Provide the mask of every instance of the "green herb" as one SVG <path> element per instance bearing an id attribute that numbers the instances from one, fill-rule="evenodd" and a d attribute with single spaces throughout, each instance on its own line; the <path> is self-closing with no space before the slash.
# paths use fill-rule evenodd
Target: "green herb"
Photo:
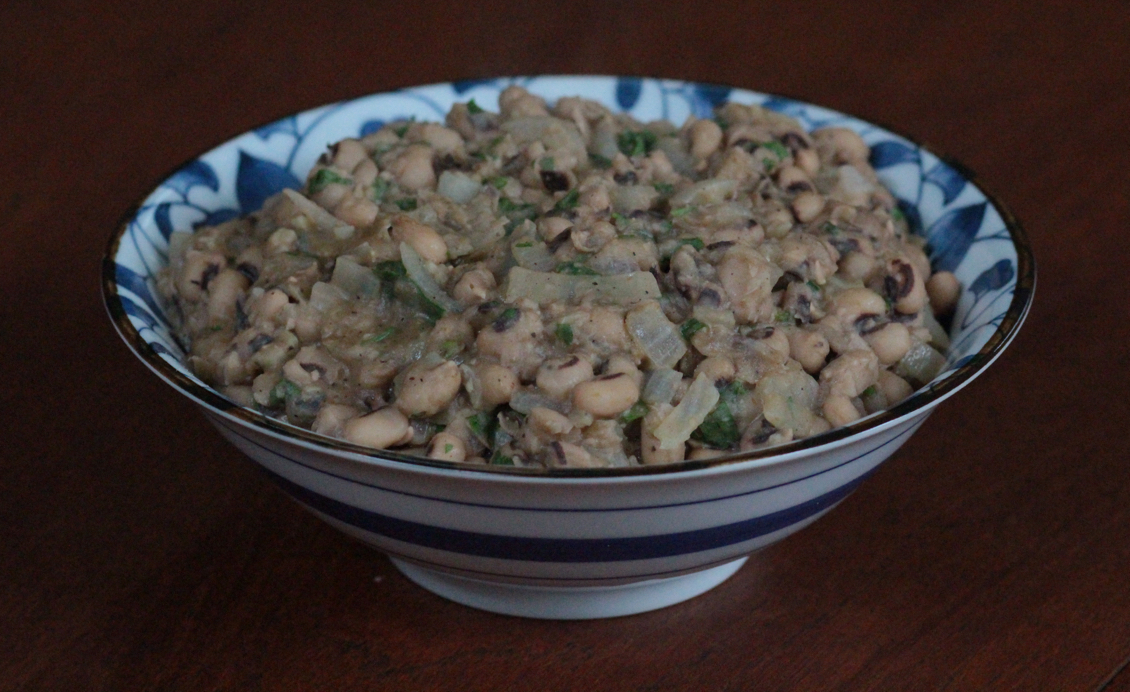
<path id="1" fill-rule="evenodd" d="M 873 385 L 867 388 L 861 393 L 861 397 L 871 397 L 877 395 L 877 388 Z"/>
<path id="2" fill-rule="evenodd" d="M 440 346 L 439 351 L 439 355 L 446 359 L 450 359 L 460 352 L 462 349 L 462 344 L 455 340 L 445 340 Z"/>
<path id="3" fill-rule="evenodd" d="M 626 424 L 641 418 L 647 415 L 650 409 L 643 401 L 637 401 L 633 406 L 623 413 L 620 417 L 620 422 Z"/>
<path id="4" fill-rule="evenodd" d="M 564 262 L 557 265 L 555 269 L 556 273 L 571 275 L 599 275 L 597 272 L 582 264 L 575 262 Z"/>
<path id="5" fill-rule="evenodd" d="M 501 312 L 495 322 L 495 324 L 511 325 L 517 321 L 520 317 L 520 311 L 516 308 L 511 307 Z M 502 332 L 506 330 L 498 330 Z"/>
<path id="6" fill-rule="evenodd" d="M 403 198 L 395 201 L 396 206 L 403 211 L 414 211 L 417 207 L 418 203 L 416 198 Z"/>
<path id="7" fill-rule="evenodd" d="M 622 225 L 626 225 L 630 223 L 630 219 L 622 214 L 616 212 L 612 212 L 611 219 L 614 224 L 618 226 Z"/>
<path id="8" fill-rule="evenodd" d="M 563 322 L 556 325 L 555 334 L 557 338 L 567 345 L 571 345 L 574 337 L 572 326 Z"/>
<path id="9" fill-rule="evenodd" d="M 554 170 L 555 166 L 555 161 L 553 157 L 547 157 L 542 158 L 539 163 L 541 170 Z"/>
<path id="10" fill-rule="evenodd" d="M 556 211 L 567 211 L 576 208 L 579 202 L 579 190 L 573 189 L 567 193 L 554 205 L 553 210 Z"/>
<path id="11" fill-rule="evenodd" d="M 413 281 L 413 285 L 416 289 L 420 308 L 430 322 L 434 323 L 444 316 L 446 310 L 438 304 L 425 295 Z"/>
<path id="12" fill-rule="evenodd" d="M 671 210 L 669 216 L 673 218 L 678 218 L 687 215 L 694 209 L 690 206 L 684 206 Z"/>
<path id="13" fill-rule="evenodd" d="M 292 399 L 298 396 L 301 392 L 301 387 L 297 384 L 285 378 L 283 378 L 272 388 L 268 396 L 268 407 L 273 408 L 277 408 L 285 404 L 288 399 Z"/>
<path id="14" fill-rule="evenodd" d="M 515 463 L 512 457 L 495 452 L 490 459 L 488 463 L 491 465 L 508 466 L 515 466 Z"/>
<path id="15" fill-rule="evenodd" d="M 713 120 L 723 131 L 727 130 L 729 125 L 724 119 L 719 116 L 714 116 Z"/>
<path id="16" fill-rule="evenodd" d="M 840 228 L 831 222 L 824 222 L 820 227 L 821 231 L 833 236 L 837 235 L 841 232 Z"/>
<path id="17" fill-rule="evenodd" d="M 408 122 L 394 128 L 394 132 L 398 137 L 403 138 L 405 135 L 411 124 L 414 120 L 414 118 Z"/>
<path id="18" fill-rule="evenodd" d="M 225 328 L 225 324 L 214 324 L 209 327 L 210 332 L 220 332 Z"/>
<path id="19" fill-rule="evenodd" d="M 645 131 L 625 131 L 617 135 L 617 144 L 620 151 L 627 156 L 643 156 L 648 154 L 655 147 L 657 140 L 656 135 L 652 132 L 644 130 Z"/>
<path id="20" fill-rule="evenodd" d="M 768 158 L 763 158 L 762 161 L 763 165 L 767 171 L 772 171 L 777 165 L 778 161 Z"/>
<path id="21" fill-rule="evenodd" d="M 487 182 L 494 187 L 499 190 L 504 189 L 507 185 L 509 181 L 509 178 L 505 176 L 496 176 L 489 178 Z"/>
<path id="22" fill-rule="evenodd" d="M 670 196 L 674 191 L 674 185 L 666 183 L 656 183 L 652 186 L 663 196 Z"/>
<path id="23" fill-rule="evenodd" d="M 474 99 L 471 99 L 467 104 L 467 109 L 470 114 L 477 114 L 485 111 L 476 103 Z"/>
<path id="24" fill-rule="evenodd" d="M 372 270 L 375 275 L 383 281 L 388 282 L 393 282 L 406 276 L 406 269 L 400 261 L 396 260 L 381 262 L 374 266 Z"/>
<path id="25" fill-rule="evenodd" d="M 506 197 L 500 197 L 498 201 L 498 206 L 500 213 L 506 214 L 517 213 L 525 215 L 534 211 L 534 204 L 524 203 L 517 203 Z"/>
<path id="26" fill-rule="evenodd" d="M 520 248 L 528 248 L 533 247 L 534 243 L 531 241 L 526 241 L 518 243 L 513 247 Z"/>
<path id="27" fill-rule="evenodd" d="M 388 180 L 381 178 L 377 178 L 373 184 L 373 189 L 371 195 L 374 202 L 379 202 L 389 190 L 391 184 Z"/>
<path id="28" fill-rule="evenodd" d="M 705 245 L 701 239 L 696 237 L 686 238 L 679 239 L 675 247 L 676 250 L 683 245 L 689 245 L 700 251 L 704 249 Z"/>
<path id="29" fill-rule="evenodd" d="M 774 315 L 774 321 L 781 323 L 790 323 L 794 321 L 793 315 L 790 311 L 782 309 L 777 309 Z"/>
<path id="30" fill-rule="evenodd" d="M 813 281 L 809 280 L 810 281 L 806 281 L 806 285 L 812 290 L 818 292 L 821 290 L 821 286 Z"/>
<path id="31" fill-rule="evenodd" d="M 681 325 L 680 330 L 685 340 L 690 341 L 694 334 L 708 327 L 706 324 L 692 317 L 686 321 Z"/>
<path id="32" fill-rule="evenodd" d="M 590 153 L 589 156 L 590 163 L 594 166 L 601 169 L 606 169 L 610 167 L 612 163 L 610 159 L 599 154 L 594 153 Z"/>
<path id="33" fill-rule="evenodd" d="M 331 184 L 341 184 L 345 185 L 352 184 L 352 180 L 342 176 L 329 168 L 324 168 L 319 170 L 313 175 L 308 184 L 309 193 L 314 194 L 321 191 Z"/>
<path id="34" fill-rule="evenodd" d="M 719 390 L 719 400 L 714 409 L 710 412 L 696 431 L 692 434 L 692 438 L 704 443 L 715 449 L 730 449 L 736 446 L 741 437 L 741 432 L 733 415 L 731 405 L 736 403 L 747 391 L 741 382 L 732 382 Z"/>
<path id="35" fill-rule="evenodd" d="M 890 209 L 889 213 L 892 219 L 896 221 L 906 221 L 906 216 L 899 207 L 895 206 Z"/>
<path id="36" fill-rule="evenodd" d="M 467 426 L 471 431 L 482 443 L 486 444 L 489 442 L 492 422 L 495 422 L 493 416 L 486 412 L 481 412 L 467 418 Z"/>
<path id="37" fill-rule="evenodd" d="M 455 446 L 451 443 L 446 443 L 444 446 L 444 451 L 445 453 L 449 453 L 453 451 L 454 447 Z"/>
<path id="38" fill-rule="evenodd" d="M 789 156 L 789 151 L 782 143 L 775 141 L 769 141 L 761 144 L 761 146 L 772 152 L 779 160 L 783 160 Z"/>
<path id="39" fill-rule="evenodd" d="M 361 340 L 361 344 L 378 343 L 387 339 L 394 335 L 397 330 L 393 327 L 389 327 L 365 338 Z"/>

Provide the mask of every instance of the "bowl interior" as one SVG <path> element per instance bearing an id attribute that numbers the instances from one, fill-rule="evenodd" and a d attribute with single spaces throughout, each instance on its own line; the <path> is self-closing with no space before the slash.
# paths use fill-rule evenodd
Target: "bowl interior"
<path id="1" fill-rule="evenodd" d="M 1014 336 L 1030 305 L 1035 282 L 1035 268 L 1026 236 L 1011 215 L 975 182 L 965 167 L 931 153 L 910 139 L 852 116 L 787 98 L 716 85 L 634 77 L 550 76 L 477 80 L 409 88 L 329 105 L 289 116 L 236 137 L 180 167 L 129 213 L 109 243 L 103 271 L 104 299 L 120 335 L 148 367 L 179 390 L 201 404 L 271 432 L 369 456 L 442 466 L 449 465 L 361 447 L 308 432 L 232 404 L 196 377 L 184 364 L 184 350 L 172 331 L 155 287 L 155 276 L 168 262 L 168 242 L 171 232 L 219 222 L 257 210 L 265 199 L 286 187 L 301 188 L 307 172 L 330 143 L 378 130 L 385 122 L 408 118 L 441 122 L 452 103 L 475 99 L 480 106 L 496 109 L 499 92 L 515 83 L 551 101 L 564 96 L 582 95 L 641 120 L 667 119 L 680 124 L 687 116 L 710 117 L 714 107 L 728 101 L 758 105 L 787 114 L 810 130 L 833 125 L 856 130 L 871 147 L 871 164 L 897 199 L 912 228 L 926 239 L 933 268 L 954 272 L 964 289 L 952 321 L 946 366 L 935 380 L 900 405 L 843 428 L 768 450 L 670 466 L 669 471 L 783 454 L 855 435 L 935 404 L 969 382 L 995 359 Z"/>

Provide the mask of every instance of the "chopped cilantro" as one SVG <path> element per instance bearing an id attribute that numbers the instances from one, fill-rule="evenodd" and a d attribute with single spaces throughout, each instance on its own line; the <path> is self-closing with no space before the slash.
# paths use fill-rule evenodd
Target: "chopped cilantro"
<path id="1" fill-rule="evenodd" d="M 378 202 L 381 200 L 388 191 L 391 185 L 388 180 L 381 178 L 377 178 L 373 183 L 373 189 L 371 195 L 373 201 Z"/>
<path id="2" fill-rule="evenodd" d="M 553 210 L 556 211 L 567 211 L 576 208 L 579 202 L 579 192 L 576 188 L 567 193 L 554 205 Z"/>
<path id="3" fill-rule="evenodd" d="M 557 338 L 567 345 L 572 345 L 574 335 L 572 327 L 568 324 L 560 323 L 555 326 L 555 334 Z"/>
<path id="4" fill-rule="evenodd" d="M 533 247 L 534 243 L 531 241 L 518 242 L 514 247 L 519 248 L 528 248 Z"/>
<path id="5" fill-rule="evenodd" d="M 473 98 L 467 103 L 467 109 L 470 114 L 477 114 L 485 111 L 477 104 Z"/>
<path id="6" fill-rule="evenodd" d="M 492 465 L 507 466 L 515 466 L 515 463 L 512 457 L 502 454 L 499 452 L 495 452 L 490 459 L 488 463 Z"/>
<path id="7" fill-rule="evenodd" d="M 444 453 L 450 453 L 452 452 L 454 448 L 454 444 L 452 443 L 446 443 L 444 446 Z"/>
<path id="8" fill-rule="evenodd" d="M 309 181 L 308 188 L 311 194 L 317 193 L 323 190 L 331 184 L 341 184 L 345 185 L 352 184 L 352 179 L 342 176 L 329 168 L 324 168 L 317 171 Z"/>
<path id="9" fill-rule="evenodd" d="M 625 131 L 617 135 L 617 144 L 620 151 L 627 156 L 643 156 L 648 154 L 655 147 L 657 140 L 656 135 L 652 132 L 644 130 L 642 131 Z"/>
<path id="10" fill-rule="evenodd" d="M 903 211 L 897 206 L 890 208 L 889 213 L 892 219 L 896 221 L 905 221 L 906 217 Z"/>
<path id="11" fill-rule="evenodd" d="M 646 416 L 650 410 L 647 404 L 641 401 L 637 401 L 633 406 L 623 413 L 620 417 L 620 422 L 626 424 Z"/>
<path id="12" fill-rule="evenodd" d="M 361 340 L 361 344 L 378 343 L 387 339 L 394 335 L 397 330 L 393 327 L 388 327 Z"/>
<path id="13" fill-rule="evenodd" d="M 405 123 L 394 128 L 394 132 L 398 137 L 403 138 L 410 126 L 414 120 L 413 117 L 409 122 Z"/>
<path id="14" fill-rule="evenodd" d="M 731 407 L 734 402 L 745 394 L 746 390 L 743 384 L 735 381 L 723 387 L 719 391 L 720 398 L 714 409 L 707 416 L 691 437 L 716 449 L 730 449 L 736 446 L 741 437 L 741 432 L 734 418 Z"/>
<path id="15" fill-rule="evenodd" d="M 774 315 L 774 321 L 781 323 L 789 323 L 793 322 L 793 315 L 790 311 L 782 309 L 777 309 Z"/>
<path id="16" fill-rule="evenodd" d="M 833 236 L 840 234 L 840 228 L 832 222 L 828 221 L 821 224 L 820 229 L 821 231 Z"/>
<path id="17" fill-rule="evenodd" d="M 687 215 L 694 209 L 690 206 L 684 206 L 671 210 L 669 215 L 673 218 L 678 218 Z"/>
<path id="18" fill-rule="evenodd" d="M 630 219 L 622 214 L 616 212 L 612 212 L 611 216 L 611 220 L 615 226 L 626 225 L 630 223 Z"/>
<path id="19" fill-rule="evenodd" d="M 606 169 L 610 167 L 612 162 L 609 158 L 595 153 L 589 153 L 589 159 L 593 166 L 602 169 Z"/>
<path id="20" fill-rule="evenodd" d="M 555 269 L 556 273 L 571 275 L 597 275 L 597 272 L 582 264 L 575 262 L 564 262 L 557 265 Z"/>
<path id="21" fill-rule="evenodd" d="M 819 292 L 821 290 L 821 286 L 813 281 L 809 280 L 810 281 L 806 281 L 806 284 L 811 290 Z"/>
<path id="22" fill-rule="evenodd" d="M 210 326 L 209 329 L 212 332 L 217 332 L 222 331 L 225 327 L 225 325 L 221 323 L 222 324 L 215 324 Z"/>
<path id="23" fill-rule="evenodd" d="M 499 213 L 508 214 L 516 213 L 526 217 L 532 216 L 534 212 L 534 205 L 527 203 L 518 203 L 506 197 L 500 197 L 498 201 Z"/>
<path id="24" fill-rule="evenodd" d="M 873 385 L 867 388 L 861 393 L 861 397 L 869 397 L 877 395 L 877 388 Z"/>
<path id="25" fill-rule="evenodd" d="M 439 346 L 439 354 L 446 359 L 450 359 L 460 352 L 462 349 L 462 345 L 459 341 L 453 340 L 446 340 Z"/>
<path id="26" fill-rule="evenodd" d="M 487 182 L 494 187 L 499 190 L 504 189 L 507 185 L 510 179 L 506 176 L 495 176 L 490 178 L 489 178 Z"/>
<path id="27" fill-rule="evenodd" d="M 674 185 L 667 183 L 656 183 L 652 186 L 663 196 L 670 196 L 674 191 Z"/>
<path id="28" fill-rule="evenodd" d="M 680 330 L 684 338 L 688 341 L 699 331 L 708 327 L 706 324 L 694 318 L 690 318 L 680 326 Z"/>
<path id="29" fill-rule="evenodd" d="M 383 281 L 389 282 L 393 282 L 398 279 L 406 276 L 406 272 L 405 268 L 401 262 L 396 260 L 381 262 L 374 266 L 372 270 L 375 275 Z"/>
<path id="30" fill-rule="evenodd" d="M 395 201 L 396 206 L 403 211 L 411 211 L 417 208 L 418 203 L 416 198 L 403 198 Z"/>
<path id="31" fill-rule="evenodd" d="M 268 396 L 268 407 L 275 408 L 282 406 L 289 399 L 293 399 L 301 393 L 301 387 L 295 383 L 285 378 L 283 378 L 272 388 Z"/>
<path id="32" fill-rule="evenodd" d="M 763 158 L 762 161 L 763 165 L 767 171 L 772 171 L 777 165 L 778 161 L 770 158 Z"/>
<path id="33" fill-rule="evenodd" d="M 555 170 L 555 161 L 553 157 L 547 157 L 542 158 L 539 163 L 540 168 L 543 170 Z"/>
<path id="34" fill-rule="evenodd" d="M 694 237 L 690 238 L 685 238 L 679 239 L 676 246 L 676 250 L 683 245 L 690 245 L 695 249 L 700 251 L 704 249 L 705 243 L 699 238 Z"/>
<path id="35" fill-rule="evenodd" d="M 769 150 L 776 156 L 778 160 L 783 160 L 789 156 L 789 151 L 782 143 L 775 141 L 769 141 L 761 144 L 761 146 Z"/>

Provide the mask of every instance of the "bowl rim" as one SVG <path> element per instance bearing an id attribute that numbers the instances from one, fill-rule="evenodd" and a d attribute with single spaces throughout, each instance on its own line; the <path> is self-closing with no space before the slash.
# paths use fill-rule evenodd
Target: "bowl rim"
<path id="1" fill-rule="evenodd" d="M 1031 243 L 1019 220 L 995 194 L 988 190 L 973 171 L 966 165 L 894 127 L 792 96 L 715 83 L 656 76 L 587 74 L 547 74 L 543 75 L 499 75 L 489 80 L 570 79 L 615 79 L 621 77 L 680 82 L 691 86 L 723 86 L 775 98 L 781 98 L 803 105 L 827 109 L 881 129 L 909 141 L 955 169 L 982 194 L 1000 216 L 1017 255 L 1016 286 L 1006 313 L 986 343 L 941 381 L 926 385 L 900 404 L 821 434 L 764 449 L 733 453 L 707 459 L 682 461 L 668 464 L 602 468 L 548 468 L 483 465 L 436 460 L 358 445 L 294 426 L 228 400 L 215 389 L 198 384 L 168 364 L 137 331 L 118 296 L 115 260 L 119 246 L 142 204 L 165 181 L 201 156 L 228 144 L 256 128 L 236 134 L 188 158 L 147 186 L 146 194 L 126 209 L 108 240 L 102 257 L 101 278 L 103 304 L 118 334 L 137 358 L 160 378 L 191 400 L 239 424 L 269 435 L 331 453 L 341 453 L 364 462 L 387 462 L 436 471 L 442 470 L 516 478 L 550 478 L 595 479 L 677 474 L 755 462 L 757 467 L 785 463 L 818 447 L 837 447 L 856 436 L 880 431 L 911 415 L 925 413 L 962 388 L 987 369 L 1016 336 L 1031 307 L 1036 283 L 1036 268 Z M 418 85 L 408 85 L 380 92 L 373 92 L 283 115 L 264 122 L 263 127 L 284 118 L 341 103 L 413 89 L 440 87 L 457 83 L 453 81 Z"/>

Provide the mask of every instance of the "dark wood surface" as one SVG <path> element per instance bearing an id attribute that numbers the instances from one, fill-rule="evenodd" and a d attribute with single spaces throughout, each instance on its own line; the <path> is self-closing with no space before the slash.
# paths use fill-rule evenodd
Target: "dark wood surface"
<path id="1" fill-rule="evenodd" d="M 66 3 L 14 1 L 0 4 L 0 206 L 4 219 L 0 263 L 0 690 L 1130 690 L 1130 424 L 1128 235 L 1130 231 L 1130 13 L 1124 3 L 874 2 L 870 3 L 594 2 L 371 3 L 321 2 Z M 276 117 L 341 98 L 413 84 L 514 73 L 631 73 L 697 79 L 792 95 L 891 125 L 966 163 L 1022 219 L 1034 243 L 1040 277 L 1034 309 L 1016 341 L 989 372 L 940 408 L 920 432 L 845 503 L 808 529 L 754 556 L 734 578 L 698 599 L 657 612 L 607 621 L 539 622 L 492 615 L 449 603 L 407 582 L 384 557 L 330 529 L 289 501 L 120 344 L 101 306 L 98 271 L 103 246 L 120 216 L 170 169 L 214 144 Z"/>

